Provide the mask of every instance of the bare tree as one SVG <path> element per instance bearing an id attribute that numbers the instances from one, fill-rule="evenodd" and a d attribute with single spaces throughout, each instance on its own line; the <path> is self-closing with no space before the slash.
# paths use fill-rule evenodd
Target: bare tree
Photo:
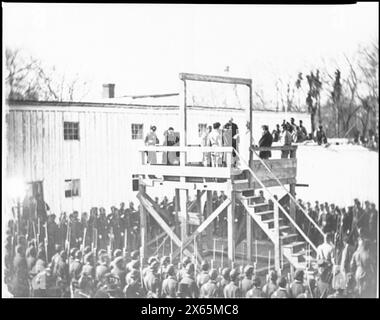
<path id="1" fill-rule="evenodd" d="M 46 67 L 38 60 L 32 57 L 26 57 L 20 50 L 7 48 L 6 51 L 6 75 L 5 79 L 7 92 L 7 98 L 11 100 L 39 100 L 70 101 L 83 99 L 85 93 L 88 93 L 87 82 L 80 80 L 78 75 L 74 78 L 69 78 L 65 75 L 60 74 L 53 68 Z M 79 98 L 79 93 L 83 94 Z"/>

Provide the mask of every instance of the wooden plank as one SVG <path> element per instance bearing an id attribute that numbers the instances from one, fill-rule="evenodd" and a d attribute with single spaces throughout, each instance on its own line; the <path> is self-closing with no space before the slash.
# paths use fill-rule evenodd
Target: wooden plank
<path id="1" fill-rule="evenodd" d="M 231 168 L 221 167 L 192 167 L 188 166 L 184 167 L 180 166 L 171 166 L 149 165 L 142 165 L 137 168 L 137 174 L 171 176 L 178 176 L 183 177 L 190 176 L 195 177 L 218 178 L 231 178 Z"/>
<path id="2" fill-rule="evenodd" d="M 179 145 L 181 146 L 142 146 L 138 148 L 138 152 L 152 151 L 161 152 L 182 152 L 180 153 L 187 152 L 223 152 L 232 153 L 233 149 L 232 147 L 216 147 L 194 146 L 183 146 Z M 283 159 L 286 160 L 291 160 L 289 159 Z"/>
<path id="3" fill-rule="evenodd" d="M 230 183 L 228 182 L 223 182 L 217 183 L 213 182 L 197 183 L 186 182 L 174 181 L 167 181 L 163 180 L 165 181 L 155 181 L 153 182 L 153 186 L 157 187 L 158 186 L 182 189 L 193 190 L 202 190 L 202 192 L 206 192 L 207 190 L 218 191 L 222 191 L 227 192 L 230 188 Z M 143 181 L 148 184 L 153 179 L 144 179 Z"/>
<path id="4" fill-rule="evenodd" d="M 297 150 L 298 146 L 294 145 L 290 145 L 292 146 L 281 146 L 263 147 L 251 147 L 251 150 L 256 151 L 267 151 L 284 150 L 293 150 L 293 151 Z"/>
<path id="5" fill-rule="evenodd" d="M 141 260 L 144 261 L 144 260 L 147 255 L 147 217 L 146 212 L 142 198 L 139 198 L 140 202 L 140 229 L 141 249 Z M 140 185 L 139 190 L 139 192 L 144 193 L 145 193 L 145 187 Z"/>
<path id="6" fill-rule="evenodd" d="M 252 259 L 252 222 L 251 218 L 252 219 L 248 213 L 246 213 L 246 230 L 247 248 L 247 259 L 248 263 L 251 263 Z"/>
<path id="7" fill-rule="evenodd" d="M 207 194 L 206 211 L 206 218 L 208 218 L 212 213 L 212 192 L 211 190 L 207 190 Z M 211 243 L 212 237 L 212 231 L 211 227 L 210 227 L 206 229 L 206 233 L 207 245 L 208 247 Z"/>
<path id="8" fill-rule="evenodd" d="M 235 194 L 236 193 L 232 192 L 231 203 L 227 210 L 227 232 L 228 252 L 228 258 L 231 264 L 235 259 L 235 236 L 234 232 L 235 216 Z"/>
<path id="9" fill-rule="evenodd" d="M 189 245 L 191 244 L 195 237 L 196 237 L 206 229 L 211 223 L 226 207 L 230 206 L 231 202 L 231 201 L 228 197 L 226 200 L 215 209 L 215 211 L 210 214 L 202 223 L 192 234 L 190 237 L 186 238 L 184 242 L 183 243 L 183 248 L 185 248 Z"/>
<path id="10" fill-rule="evenodd" d="M 279 208 L 276 202 L 274 202 L 274 208 L 273 206 L 274 216 L 274 235 L 273 240 L 274 238 L 274 249 L 275 269 L 279 275 L 280 273 L 281 275 L 280 263 L 281 255 L 280 257 L 281 252 L 280 245 L 280 234 L 279 215 Z"/>
<path id="11" fill-rule="evenodd" d="M 253 80 L 245 78 L 230 77 L 220 76 L 208 75 L 189 73 L 180 73 L 178 77 L 182 80 L 201 81 L 208 82 L 227 83 L 232 84 L 251 85 Z"/>

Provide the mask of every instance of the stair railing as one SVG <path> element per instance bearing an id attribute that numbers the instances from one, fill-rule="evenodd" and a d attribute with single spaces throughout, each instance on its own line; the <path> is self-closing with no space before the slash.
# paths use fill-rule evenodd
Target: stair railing
<path id="1" fill-rule="evenodd" d="M 247 168 L 253 177 L 269 195 L 270 199 L 275 203 L 276 203 L 278 207 L 303 237 L 310 245 L 314 250 L 315 251 L 317 251 L 317 249 L 313 242 L 309 239 L 303 231 L 298 225 L 291 217 L 286 211 L 276 198 L 274 196 L 266 187 L 263 183 L 257 176 L 254 172 L 250 167 L 245 159 L 241 157 L 241 156 L 236 149 L 235 152 L 238 157 L 239 157 L 240 161 L 242 161 Z"/>
<path id="2" fill-rule="evenodd" d="M 323 237 L 325 233 L 323 231 L 313 219 L 309 216 L 305 210 L 297 201 L 293 196 L 285 187 L 277 177 L 267 165 L 263 159 L 261 159 L 254 149 L 250 148 L 251 151 L 256 155 L 259 160 L 263 165 L 276 181 L 289 196 L 290 198 L 303 213 L 307 218 L 314 226 L 320 233 Z"/>

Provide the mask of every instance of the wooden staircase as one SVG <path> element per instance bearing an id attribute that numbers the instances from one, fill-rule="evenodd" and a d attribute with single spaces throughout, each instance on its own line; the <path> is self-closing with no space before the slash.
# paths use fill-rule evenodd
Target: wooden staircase
<path id="1" fill-rule="evenodd" d="M 300 240 L 302 238 L 285 216 L 280 214 L 279 223 L 279 229 L 281 248 L 282 254 L 295 269 L 307 269 L 314 266 L 315 258 L 315 253 L 310 249 L 307 241 Z M 255 221 L 274 244 L 275 241 L 274 222 L 274 215 L 273 204 L 260 196 L 255 195 L 253 189 L 247 189 L 237 193 L 237 197 L 244 206 L 247 212 Z"/>

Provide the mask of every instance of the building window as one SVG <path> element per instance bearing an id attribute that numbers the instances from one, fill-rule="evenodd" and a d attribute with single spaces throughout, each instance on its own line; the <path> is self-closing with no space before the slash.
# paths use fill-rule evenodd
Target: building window
<path id="1" fill-rule="evenodd" d="M 64 140 L 79 140 L 79 122 L 64 122 Z"/>
<path id="2" fill-rule="evenodd" d="M 131 127 L 132 136 L 132 140 L 143 139 L 143 124 L 132 124 Z"/>
<path id="3" fill-rule="evenodd" d="M 201 137 L 203 133 L 203 132 L 207 130 L 207 124 L 205 123 L 202 123 L 198 124 L 198 131 L 199 137 Z"/>
<path id="4" fill-rule="evenodd" d="M 80 195 L 80 180 L 78 179 L 67 179 L 69 180 L 65 180 L 65 197 L 68 198 L 78 196 Z"/>

